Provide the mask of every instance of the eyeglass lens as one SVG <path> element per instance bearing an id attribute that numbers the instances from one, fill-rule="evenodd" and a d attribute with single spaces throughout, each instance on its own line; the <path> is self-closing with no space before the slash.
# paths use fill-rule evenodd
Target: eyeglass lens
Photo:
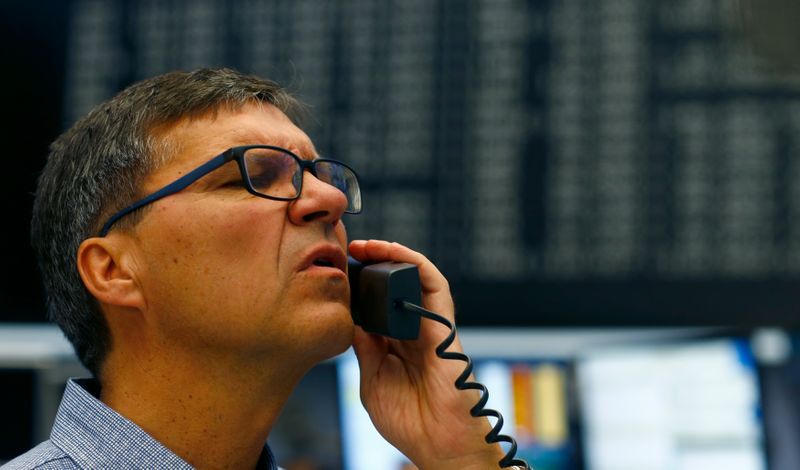
<path id="1" fill-rule="evenodd" d="M 244 155 L 244 162 L 250 183 L 254 190 L 268 196 L 284 198 L 292 198 L 297 196 L 299 186 L 295 186 L 295 176 L 298 168 L 297 163 L 292 156 L 278 150 L 256 148 L 247 150 Z"/>
<path id="2" fill-rule="evenodd" d="M 361 211 L 361 201 L 359 185 L 355 174 L 348 168 L 336 162 L 328 161 L 316 161 L 315 166 L 316 174 L 317 178 L 337 188 L 345 194 L 347 198 L 348 204 L 346 211 L 352 213 L 357 213 Z"/>
<path id="3" fill-rule="evenodd" d="M 255 191 L 268 196 L 291 199 L 298 196 L 302 175 L 298 161 L 291 155 L 275 149 L 253 148 L 244 152 L 244 163 L 250 183 Z M 346 195 L 348 203 L 347 212 L 356 213 L 361 212 L 361 200 L 359 187 L 356 175 L 348 168 L 337 162 L 329 161 L 316 161 L 314 169 L 318 179 L 337 188 Z"/>

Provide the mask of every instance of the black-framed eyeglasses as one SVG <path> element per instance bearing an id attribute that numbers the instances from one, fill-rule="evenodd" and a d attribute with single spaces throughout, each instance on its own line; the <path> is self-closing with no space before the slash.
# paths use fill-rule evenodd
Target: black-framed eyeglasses
<path id="1" fill-rule="evenodd" d="M 319 180 L 332 186 L 343 192 L 347 199 L 346 213 L 357 214 L 363 209 L 360 188 L 356 172 L 343 163 L 335 160 L 322 158 L 311 160 L 302 159 L 290 151 L 280 147 L 267 145 L 249 145 L 231 148 L 169 184 L 121 210 L 109 218 L 100 231 L 99 236 L 104 237 L 118 220 L 148 204 L 184 189 L 197 180 L 232 160 L 237 162 L 246 190 L 254 195 L 272 200 L 291 201 L 299 198 L 302 191 L 303 174 L 306 169 Z"/>

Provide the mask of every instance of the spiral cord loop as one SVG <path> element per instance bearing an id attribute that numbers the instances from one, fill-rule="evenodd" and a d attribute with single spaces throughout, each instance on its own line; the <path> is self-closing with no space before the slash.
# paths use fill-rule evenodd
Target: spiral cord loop
<path id="1" fill-rule="evenodd" d="M 489 433 L 485 437 L 485 441 L 489 444 L 505 442 L 511 445 L 504 457 L 498 462 L 501 468 L 515 468 L 529 470 L 533 470 L 525 460 L 516 459 L 517 443 L 513 437 L 500 433 L 504 422 L 502 415 L 498 411 L 485 407 L 489 397 L 488 390 L 483 384 L 468 380 L 473 371 L 473 362 L 467 355 L 457 352 L 447 351 L 454 341 L 456 336 L 456 329 L 450 321 L 439 315 L 410 302 L 402 301 L 402 307 L 415 312 L 423 317 L 437 322 L 450 329 L 450 333 L 435 349 L 436 355 L 442 359 L 463 361 L 467 365 L 455 381 L 455 387 L 459 390 L 476 390 L 480 392 L 481 396 L 477 403 L 471 408 L 470 413 L 471 417 L 494 417 L 496 421 Z"/>

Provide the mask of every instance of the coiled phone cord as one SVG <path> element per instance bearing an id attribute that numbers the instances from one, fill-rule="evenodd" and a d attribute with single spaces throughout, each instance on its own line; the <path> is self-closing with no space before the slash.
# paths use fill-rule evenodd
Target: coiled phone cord
<path id="1" fill-rule="evenodd" d="M 459 390 L 477 390 L 481 392 L 481 396 L 478 402 L 471 408 L 470 413 L 472 417 L 493 417 L 497 420 L 490 432 L 486 435 L 485 440 L 488 444 L 504 442 L 510 444 L 509 450 L 499 462 L 500 467 L 504 468 L 515 467 L 530 470 L 532 469 L 526 461 L 515 458 L 517 443 L 513 437 L 500 433 L 504 421 L 502 415 L 494 409 L 484 408 L 489 397 L 487 388 L 483 384 L 467 380 L 473 371 L 472 359 L 463 353 L 446 351 L 455 340 L 456 330 L 453 324 L 445 318 L 408 301 L 401 301 L 402 308 L 416 312 L 423 317 L 437 322 L 450 329 L 449 336 L 436 347 L 436 353 L 438 357 L 443 359 L 464 361 L 467 365 L 455 382 L 455 387 Z"/>

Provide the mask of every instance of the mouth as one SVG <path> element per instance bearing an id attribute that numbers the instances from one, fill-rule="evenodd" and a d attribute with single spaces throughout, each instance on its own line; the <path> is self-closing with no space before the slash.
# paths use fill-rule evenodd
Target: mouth
<path id="1" fill-rule="evenodd" d="M 336 267 L 333 261 L 329 259 L 325 258 L 318 258 L 320 259 L 315 259 L 312 264 L 315 266 L 330 267 Z"/>
<path id="2" fill-rule="evenodd" d="M 347 260 L 343 250 L 335 245 L 331 244 L 325 244 L 314 248 L 303 257 L 303 261 L 300 266 L 300 270 L 318 269 L 333 270 L 339 271 L 343 273 L 347 273 Z"/>

